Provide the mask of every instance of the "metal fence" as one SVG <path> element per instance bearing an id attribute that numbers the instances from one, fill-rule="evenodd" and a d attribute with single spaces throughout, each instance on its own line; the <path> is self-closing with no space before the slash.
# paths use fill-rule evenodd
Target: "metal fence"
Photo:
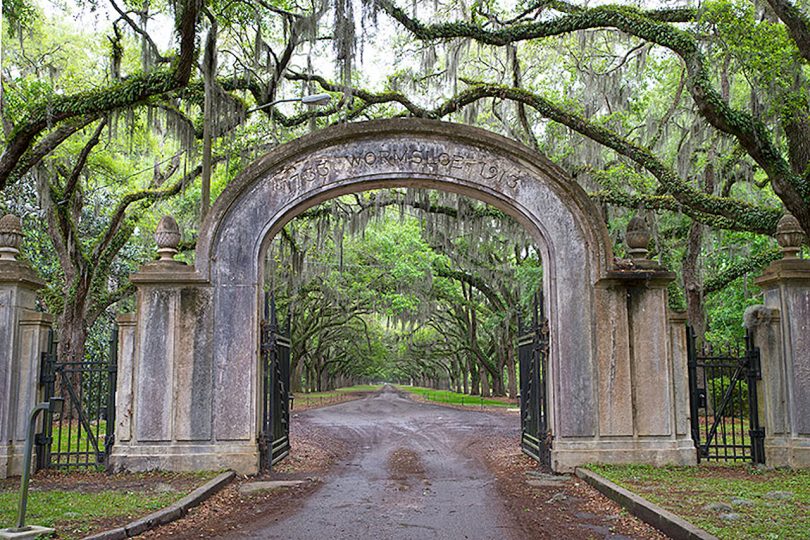
<path id="1" fill-rule="evenodd" d="M 118 329 L 114 328 L 111 335 L 107 357 L 80 361 L 60 362 L 57 356 L 57 343 L 54 334 L 50 332 L 48 350 L 41 356 L 40 378 L 45 402 L 55 396 L 63 398 L 64 404 L 62 412 L 45 414 L 42 431 L 37 435 L 36 445 L 37 455 L 37 468 L 66 468 L 85 467 L 98 468 L 106 466 L 109 453 L 114 441 Z"/>
<path id="2" fill-rule="evenodd" d="M 757 381 L 761 379 L 759 355 L 759 349 L 754 346 L 751 336 L 746 334 L 745 343 L 739 346 L 729 345 L 719 347 L 706 344 L 698 350 L 694 332 L 690 327 L 687 332 L 689 388 L 690 392 L 691 429 L 699 460 L 716 461 L 750 461 L 756 463 L 764 463 L 764 429 L 759 425 L 758 408 Z"/>

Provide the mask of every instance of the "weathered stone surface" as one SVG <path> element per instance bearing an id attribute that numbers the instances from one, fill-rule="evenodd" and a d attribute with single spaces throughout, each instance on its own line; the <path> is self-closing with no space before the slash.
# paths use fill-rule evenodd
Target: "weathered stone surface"
<path id="1" fill-rule="evenodd" d="M 686 337 L 687 327 L 686 313 L 671 313 L 669 318 L 670 352 L 673 368 L 672 374 L 673 380 L 674 418 L 676 435 L 687 436 L 690 432 L 690 411 L 689 404 L 688 371 L 687 365 L 688 357 Z"/>
<path id="2" fill-rule="evenodd" d="M 777 500 L 789 500 L 795 497 L 795 493 L 788 491 L 770 491 L 765 494 L 766 498 Z"/>
<path id="3" fill-rule="evenodd" d="M 172 423 L 174 403 L 172 398 L 173 360 L 175 329 L 169 324 L 173 322 L 172 312 L 175 308 L 177 292 L 169 289 L 155 287 L 139 291 L 138 299 L 140 308 L 138 320 L 139 336 L 139 356 L 136 368 L 135 397 L 135 436 L 138 441 L 170 441 L 172 437 Z"/>
<path id="4" fill-rule="evenodd" d="M 636 432 L 640 435 L 672 435 L 672 385 L 669 374 L 670 368 L 668 349 L 668 334 L 666 292 L 663 288 L 638 288 L 631 289 L 631 295 L 628 308 L 633 337 L 632 351 L 633 363 L 633 373 L 632 384 L 635 397 L 634 407 Z"/>
<path id="5" fill-rule="evenodd" d="M 20 474 L 22 467 L 22 451 L 27 430 L 28 414 L 37 399 L 40 354 L 45 348 L 47 333 L 52 321 L 51 315 L 35 312 L 36 292 L 43 284 L 28 266 L 12 258 L 0 259 L 0 478 Z"/>
<path id="6" fill-rule="evenodd" d="M 746 314 L 746 325 L 753 331 L 756 345 L 760 348 L 763 381 L 759 385 L 760 392 L 759 401 L 762 422 L 766 431 L 765 447 L 767 464 L 775 466 L 810 467 L 810 261 L 793 257 L 772 262 L 756 282 L 763 289 L 764 307 L 749 308 Z"/>
<path id="7" fill-rule="evenodd" d="M 794 383 L 792 391 L 794 396 L 792 413 L 795 420 L 794 427 L 796 434 L 810 436 L 810 281 L 801 286 L 795 286 L 785 287 L 783 294 L 783 301 L 786 305 L 786 310 L 790 314 L 786 321 L 786 329 L 789 333 L 790 339 L 790 348 L 793 354 L 792 373 Z"/>
<path id="8" fill-rule="evenodd" d="M 599 386 L 600 434 L 608 436 L 633 436 L 633 397 L 631 381 L 630 353 L 626 293 L 625 289 L 620 287 L 602 288 L 596 288 L 597 311 L 603 316 L 598 317 L 596 322 L 597 328 L 596 332 L 599 370 Z"/>
<path id="9" fill-rule="evenodd" d="M 112 529 L 88 536 L 81 540 L 124 540 L 128 538 L 126 529 L 123 526 L 118 528 Z"/>
<path id="10" fill-rule="evenodd" d="M 117 322 L 119 330 L 117 383 L 116 398 L 116 428 L 115 433 L 117 444 L 131 440 L 132 435 L 133 395 L 133 387 L 135 375 L 134 371 L 136 362 L 136 320 L 134 314 L 126 314 L 117 316 Z"/>
<path id="11" fill-rule="evenodd" d="M 39 526 L 30 526 L 24 531 L 15 531 L 8 529 L 0 529 L 0 540 L 31 540 L 42 537 L 48 537 L 56 531 L 52 528 Z"/>
<path id="12" fill-rule="evenodd" d="M 177 326 L 177 353 L 175 357 L 175 439 L 182 441 L 204 441 L 211 439 L 212 429 L 213 377 L 211 361 L 211 334 L 212 316 L 211 288 L 189 287 L 181 290 Z"/>

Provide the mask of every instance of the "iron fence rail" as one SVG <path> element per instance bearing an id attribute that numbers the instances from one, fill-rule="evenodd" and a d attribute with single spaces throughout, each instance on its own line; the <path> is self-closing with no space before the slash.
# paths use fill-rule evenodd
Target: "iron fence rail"
<path id="1" fill-rule="evenodd" d="M 56 353 L 57 342 L 53 332 L 49 332 L 48 349 L 41 356 L 40 379 L 44 401 L 58 396 L 65 400 L 62 411 L 57 413 L 47 412 L 44 417 L 41 431 L 36 438 L 36 464 L 39 469 L 54 468 L 59 469 L 105 467 L 114 440 L 118 329 L 114 328 L 111 334 L 107 358 L 65 362 L 59 360 Z"/>
<path id="2" fill-rule="evenodd" d="M 743 347 L 730 345 L 719 347 L 705 345 L 698 349 L 696 336 L 692 328 L 687 328 L 687 340 L 691 430 L 699 461 L 749 461 L 755 463 L 765 463 L 764 430 L 759 423 L 757 381 L 761 379 L 759 349 L 754 346 L 751 336 L 747 334 Z"/>

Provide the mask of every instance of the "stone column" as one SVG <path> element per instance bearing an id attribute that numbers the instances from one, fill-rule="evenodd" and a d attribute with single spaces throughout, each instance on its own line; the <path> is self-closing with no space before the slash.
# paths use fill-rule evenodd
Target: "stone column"
<path id="1" fill-rule="evenodd" d="M 22 234 L 20 220 L 15 216 L 9 214 L 0 219 L 0 478 L 20 474 L 29 412 L 38 399 L 40 355 L 47 347 L 48 330 L 51 324 L 51 316 L 35 311 L 37 291 L 45 285 L 29 266 L 17 260 Z"/>
<path id="2" fill-rule="evenodd" d="M 595 291 L 597 310 L 596 329 L 599 390 L 599 430 L 590 459 L 585 461 L 614 463 L 695 464 L 696 454 L 689 430 L 685 329 L 683 317 L 669 313 L 667 287 L 676 276 L 647 258 L 648 231 L 641 218 L 634 218 L 628 226 L 627 243 L 630 259 L 618 261 L 616 267 L 598 283 Z M 560 447 L 559 459 L 564 459 L 563 451 L 570 450 Z"/>
<path id="3" fill-rule="evenodd" d="M 777 240 L 783 252 L 783 258 L 772 263 L 756 281 L 763 291 L 764 305 L 746 311 L 746 325 L 753 331 L 755 343 L 760 349 L 762 380 L 759 384 L 760 420 L 766 431 L 765 447 L 767 466 L 810 467 L 810 261 L 798 257 L 805 236 L 795 217 L 786 214 L 778 223 Z"/>
<path id="4" fill-rule="evenodd" d="M 136 356 L 136 314 L 123 314 L 116 317 L 119 330 L 118 337 L 118 346 L 115 431 L 116 444 L 126 444 L 132 439 L 132 410 L 134 375 Z"/>
<path id="5" fill-rule="evenodd" d="M 212 312 L 213 301 L 209 282 L 198 275 L 193 268 L 174 259 L 181 234 L 174 219 L 166 215 L 161 221 L 155 234 L 161 259 L 144 265 L 130 280 L 137 286 L 136 314 L 119 317 L 119 369 L 117 393 L 116 441 L 110 459 L 113 470 L 215 470 L 225 467 L 244 472 L 255 472 L 258 466 L 258 448 L 255 440 L 216 440 L 213 428 L 213 390 L 215 377 L 211 341 L 213 331 Z M 244 393 L 242 388 L 222 389 L 222 392 Z"/>

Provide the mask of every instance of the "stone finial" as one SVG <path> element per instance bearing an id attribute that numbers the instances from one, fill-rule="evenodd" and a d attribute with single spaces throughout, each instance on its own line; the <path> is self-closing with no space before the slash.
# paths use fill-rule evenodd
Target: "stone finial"
<path id="1" fill-rule="evenodd" d="M 631 219 L 626 229 L 625 242 L 628 253 L 632 259 L 646 259 L 648 252 L 647 247 L 649 243 L 651 235 L 646 223 L 643 218 L 636 216 Z"/>
<path id="2" fill-rule="evenodd" d="M 174 256 L 178 253 L 178 247 L 181 237 L 178 224 L 172 216 L 166 215 L 159 221 L 155 234 L 155 239 L 158 246 L 158 252 L 160 256 L 160 261 L 173 261 Z"/>
<path id="3" fill-rule="evenodd" d="M 7 214 L 0 219 L 0 260 L 10 260 L 14 261 L 19 253 L 19 248 L 23 237 L 21 223 L 20 219 L 16 216 L 12 214 Z"/>
<path id="4" fill-rule="evenodd" d="M 797 218 L 790 214 L 785 214 L 778 222 L 776 234 L 777 241 L 782 250 L 784 258 L 796 258 L 801 249 L 802 242 L 804 241 L 804 232 Z"/>

